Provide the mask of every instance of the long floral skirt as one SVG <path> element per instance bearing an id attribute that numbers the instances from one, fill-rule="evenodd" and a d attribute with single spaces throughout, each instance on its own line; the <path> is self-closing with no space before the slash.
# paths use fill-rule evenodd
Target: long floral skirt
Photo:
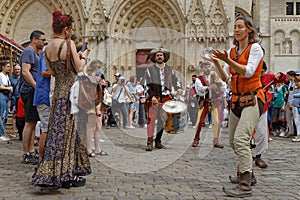
<path id="1" fill-rule="evenodd" d="M 83 176 L 91 173 L 91 169 L 87 151 L 79 137 L 79 135 L 75 128 L 74 116 L 70 114 L 70 102 L 68 98 L 59 98 L 54 100 L 52 105 L 46 142 L 45 144 L 41 162 L 39 162 L 38 167 L 33 176 L 32 183 L 33 185 L 48 186 L 56 186 L 61 187 L 62 183 L 74 180 L 74 176 Z"/>

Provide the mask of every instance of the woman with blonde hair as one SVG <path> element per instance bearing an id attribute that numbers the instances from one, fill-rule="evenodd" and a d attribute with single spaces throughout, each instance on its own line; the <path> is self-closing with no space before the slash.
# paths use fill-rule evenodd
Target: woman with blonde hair
<path id="1" fill-rule="evenodd" d="M 102 128 L 102 118 L 104 110 L 103 109 L 103 103 L 101 102 L 93 108 L 87 111 L 86 110 L 87 118 L 87 123 L 85 124 L 87 139 L 87 148 L 89 157 L 103 156 L 108 154 L 100 149 L 100 135 Z M 97 60 L 92 60 L 89 66 L 86 70 L 87 74 L 87 75 L 92 76 L 100 75 L 104 79 L 104 75 L 103 77 L 102 74 L 98 74 L 102 66 L 102 62 L 101 61 L 96 59 Z M 93 151 L 93 145 L 95 149 Z M 101 81 L 104 83 L 104 80 L 102 80 Z"/>

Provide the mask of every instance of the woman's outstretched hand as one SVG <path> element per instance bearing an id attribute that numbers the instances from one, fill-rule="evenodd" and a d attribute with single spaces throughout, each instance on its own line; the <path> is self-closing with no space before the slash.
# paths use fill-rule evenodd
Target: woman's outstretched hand
<path id="1" fill-rule="evenodd" d="M 215 50 L 214 48 L 212 57 L 215 59 L 219 59 L 225 62 L 226 62 L 226 61 L 228 58 L 228 54 L 226 50 L 222 50 L 224 51 L 222 52 L 219 50 Z"/>
<path id="2" fill-rule="evenodd" d="M 201 59 L 202 58 L 207 61 L 211 62 L 215 64 L 219 62 L 218 61 L 219 59 L 224 61 L 227 57 L 228 56 L 227 51 L 224 50 L 224 52 L 222 52 L 218 50 L 215 50 L 215 48 L 210 56 L 207 56 L 201 55 Z"/>

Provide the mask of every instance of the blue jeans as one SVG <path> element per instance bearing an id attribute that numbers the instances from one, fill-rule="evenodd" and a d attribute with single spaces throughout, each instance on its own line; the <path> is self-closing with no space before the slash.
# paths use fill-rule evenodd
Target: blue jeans
<path id="1" fill-rule="evenodd" d="M 128 110 L 127 105 L 124 103 L 120 103 L 116 101 L 114 101 L 112 107 L 112 113 L 115 114 L 117 112 L 122 114 L 123 122 L 123 128 L 126 128 L 128 120 L 128 112 L 127 112 Z"/>
<path id="2" fill-rule="evenodd" d="M 267 113 L 268 114 L 267 118 L 268 122 L 268 127 L 271 127 L 272 115 L 272 114 L 274 107 L 273 108 L 274 101 L 272 101 L 268 104 L 270 104 L 270 106 Z"/>
<path id="3" fill-rule="evenodd" d="M 147 123 L 146 119 L 145 110 L 144 104 L 140 102 L 139 105 L 139 111 L 138 120 L 138 124 L 142 126 L 146 124 Z"/>
<path id="4" fill-rule="evenodd" d="M 4 136 L 5 132 L 5 129 L 8 116 L 8 103 L 9 99 L 8 95 L 4 95 L 4 94 L 0 92 L 0 120 L 1 118 L 0 123 L 0 136 Z"/>

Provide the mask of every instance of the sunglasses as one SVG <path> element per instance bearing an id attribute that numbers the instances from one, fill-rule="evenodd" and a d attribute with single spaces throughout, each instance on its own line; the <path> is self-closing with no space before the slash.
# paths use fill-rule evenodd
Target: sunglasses
<path id="1" fill-rule="evenodd" d="M 42 39 L 38 38 L 38 40 L 40 40 L 44 42 L 46 41 L 46 39 Z"/>

